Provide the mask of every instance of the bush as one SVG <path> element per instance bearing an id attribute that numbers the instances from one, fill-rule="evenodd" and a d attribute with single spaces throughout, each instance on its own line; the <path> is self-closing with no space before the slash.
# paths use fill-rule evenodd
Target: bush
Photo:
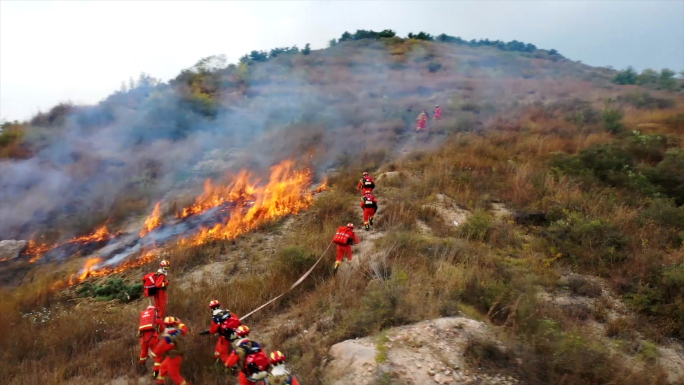
<path id="1" fill-rule="evenodd" d="M 550 225 L 548 231 L 549 239 L 553 245 L 552 252 L 557 253 L 570 257 L 574 262 L 586 267 L 599 268 L 610 268 L 626 259 L 625 254 L 621 252 L 627 244 L 628 240 L 619 226 L 606 220 L 585 218 L 577 213 L 571 213 L 567 218 L 556 221 Z"/>
<path id="2" fill-rule="evenodd" d="M 100 285 L 91 283 L 87 283 L 83 285 L 78 289 L 77 294 L 83 297 L 94 297 L 99 301 L 104 301 L 119 300 L 123 302 L 130 302 L 139 299 L 143 294 L 143 285 L 139 283 L 128 285 L 127 286 L 121 278 L 111 278 L 104 285 Z"/>
<path id="3" fill-rule="evenodd" d="M 490 235 L 491 235 L 493 218 L 486 210 L 478 209 L 459 227 L 459 236 L 472 240 L 487 241 Z"/>
<path id="4" fill-rule="evenodd" d="M 586 279 L 582 277 L 571 277 L 568 283 L 569 288 L 572 293 L 576 295 L 592 298 L 596 298 L 602 296 L 602 290 L 601 286 L 596 283 Z"/>
<path id="5" fill-rule="evenodd" d="M 277 270 L 292 279 L 297 279 L 311 267 L 316 261 L 316 254 L 300 246 L 286 246 L 279 251 L 276 261 Z"/>
<path id="6" fill-rule="evenodd" d="M 665 154 L 663 161 L 659 163 L 656 167 L 646 173 L 650 182 L 659 187 L 661 191 L 674 199 L 677 205 L 684 205 L 684 148 L 669 149 Z"/>
<path id="7" fill-rule="evenodd" d="M 623 112 L 613 105 L 613 103 L 609 101 L 605 106 L 602 115 L 603 124 L 605 130 L 614 134 L 617 134 L 623 131 L 623 126 L 621 121 L 624 115 Z"/>

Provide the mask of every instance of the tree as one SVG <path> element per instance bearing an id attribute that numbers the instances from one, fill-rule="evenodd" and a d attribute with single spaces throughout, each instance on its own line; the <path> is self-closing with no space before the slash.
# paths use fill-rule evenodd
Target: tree
<path id="1" fill-rule="evenodd" d="M 268 53 L 265 51 L 258 51 L 254 50 L 249 54 L 249 59 L 250 57 L 251 61 L 258 62 L 266 62 L 268 59 Z"/>
<path id="2" fill-rule="evenodd" d="M 339 40 L 339 42 L 347 41 L 348 40 L 352 40 L 352 36 L 349 32 L 345 31 L 342 35 Z"/>
<path id="3" fill-rule="evenodd" d="M 652 69 L 648 68 L 649 69 L 644 69 L 638 77 L 636 83 L 640 85 L 649 86 L 653 86 L 657 85 L 659 76 L 658 72 Z"/>
<path id="4" fill-rule="evenodd" d="M 336 46 L 338 44 L 337 40 L 333 38 L 329 41 L 328 45 L 330 48 Z"/>
<path id="5" fill-rule="evenodd" d="M 627 69 L 618 73 L 613 80 L 614 83 L 623 85 L 627 85 L 636 84 L 638 80 L 638 76 L 636 72 L 630 65 Z"/>
<path id="6" fill-rule="evenodd" d="M 304 49 L 301 50 L 301 53 L 304 55 L 309 55 L 311 51 L 309 42 L 307 43 L 304 48 Z"/>
<path id="7" fill-rule="evenodd" d="M 615 106 L 613 100 L 608 100 L 605 105 L 602 115 L 603 124 L 605 130 L 610 132 L 614 134 L 619 134 L 622 130 L 623 126 L 621 121 L 623 117 L 623 112 Z"/>
<path id="8" fill-rule="evenodd" d="M 659 88 L 667 90 L 672 91 L 676 88 L 677 83 L 674 77 L 675 76 L 675 72 L 671 70 L 667 69 L 662 69 L 658 80 L 658 84 Z"/>

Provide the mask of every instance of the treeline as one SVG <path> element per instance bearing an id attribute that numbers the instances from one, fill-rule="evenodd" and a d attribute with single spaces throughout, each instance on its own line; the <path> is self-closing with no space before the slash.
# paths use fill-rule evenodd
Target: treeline
<path id="1" fill-rule="evenodd" d="M 613 82 L 622 85 L 639 85 L 654 89 L 673 91 L 684 89 L 684 83 L 678 82 L 675 77 L 676 73 L 669 69 L 663 69 L 659 72 L 652 69 L 645 69 L 639 74 L 631 66 L 620 72 L 614 77 Z"/>
<path id="2" fill-rule="evenodd" d="M 407 39 L 444 42 L 445 43 L 456 44 L 474 47 L 493 47 L 504 51 L 523 52 L 532 53 L 539 50 L 534 44 L 526 43 L 515 40 L 508 42 L 497 40 L 482 39 L 478 40 L 473 39 L 468 41 L 461 38 L 445 34 L 441 34 L 435 37 L 428 33 L 422 31 L 416 34 L 412 33 L 407 34 Z M 391 30 L 385 30 L 378 32 L 371 30 L 358 30 L 353 34 L 345 31 L 338 40 L 332 39 L 329 46 L 333 46 L 340 42 L 361 40 L 366 39 L 373 39 L 377 40 L 385 38 L 395 38 L 403 40 L 402 38 L 396 36 L 395 32 Z M 547 51 L 551 55 L 556 55 L 562 57 L 555 48 Z"/>

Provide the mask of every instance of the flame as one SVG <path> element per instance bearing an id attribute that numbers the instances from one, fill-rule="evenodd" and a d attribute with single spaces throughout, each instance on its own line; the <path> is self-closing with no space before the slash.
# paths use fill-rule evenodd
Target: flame
<path id="1" fill-rule="evenodd" d="M 295 214 L 311 205 L 315 194 L 327 190 L 327 185 L 325 181 L 310 193 L 309 189 L 312 175 L 310 170 L 294 170 L 294 161 L 286 160 L 271 168 L 271 174 L 268 182 L 265 186 L 251 181 L 252 175 L 243 169 L 228 186 L 214 186 L 209 179 L 205 182 L 204 191 L 193 204 L 183 209 L 177 217 L 182 218 L 203 213 L 212 208 L 228 203 L 234 203 L 229 207 L 230 215 L 226 222 L 218 224 L 210 228 L 203 228 L 196 234 L 177 242 L 181 246 L 198 246 L 213 240 L 225 240 L 235 238 L 267 222 L 289 214 Z M 98 267 L 101 258 L 88 259 L 79 273 L 71 275 L 70 279 L 56 283 L 54 288 L 59 289 L 79 283 L 90 277 L 98 277 L 121 272 L 131 268 L 146 264 L 159 257 L 161 250 L 156 247 L 149 251 L 144 251 L 137 259 L 128 260 L 113 268 Z M 144 229 L 150 230 L 158 226 L 160 202 L 156 204 L 154 212 L 145 221 Z"/>
<path id="2" fill-rule="evenodd" d="M 144 223 L 143 228 L 140 233 L 140 237 L 144 236 L 157 227 L 161 225 L 161 210 L 160 208 L 161 202 L 157 202 L 155 206 L 153 211 L 151 215 L 147 217 Z"/>
<path id="3" fill-rule="evenodd" d="M 204 192 L 196 199 L 194 204 L 188 207 L 184 208 L 182 212 L 176 217 L 183 218 L 202 213 L 214 207 L 216 207 L 228 202 L 251 198 L 257 191 L 256 187 L 250 183 L 251 174 L 244 170 L 242 170 L 231 184 L 224 187 L 211 185 L 211 179 L 206 179 L 204 187 Z"/>
<path id="4" fill-rule="evenodd" d="M 57 247 L 73 243 L 80 243 L 99 242 L 109 240 L 111 236 L 106 224 L 104 224 L 92 233 L 84 236 L 73 238 L 63 243 L 59 243 L 52 245 L 39 243 L 33 240 L 29 241 L 26 253 L 33 256 L 29 261 L 29 263 L 34 263 L 42 258 L 45 253 Z"/>

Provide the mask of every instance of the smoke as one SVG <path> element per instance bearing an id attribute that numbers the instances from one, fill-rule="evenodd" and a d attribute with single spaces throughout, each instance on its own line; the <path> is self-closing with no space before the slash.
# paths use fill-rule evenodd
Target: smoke
<path id="1" fill-rule="evenodd" d="M 130 215 L 146 213 L 157 200 L 184 188 L 201 187 L 200 181 L 208 177 L 217 178 L 244 167 L 260 174 L 284 158 L 293 158 L 313 167 L 319 173 L 334 165 L 341 156 L 355 157 L 365 152 L 386 150 L 390 152 L 410 143 L 416 115 L 423 109 L 430 111 L 436 103 L 448 108 L 468 92 L 464 85 L 475 73 L 493 79 L 519 75 L 531 68 L 528 58 L 478 54 L 477 49 L 431 44 L 424 47 L 417 44 L 393 47 L 381 42 L 369 40 L 342 44 L 329 50 L 314 51 L 310 54 L 282 54 L 268 61 L 215 69 L 195 68 L 183 72 L 178 80 L 159 84 L 142 76 L 136 88 L 115 93 L 97 105 L 70 109 L 65 115 L 47 121 L 36 118 L 29 143 L 34 152 L 30 159 L 0 160 L 0 239 L 15 238 L 27 239 L 36 233 L 51 233 L 56 237 L 65 238 L 107 219 L 124 220 Z M 532 76 L 552 76 L 548 70 Z M 494 93 L 479 89 L 480 94 L 490 96 Z M 492 70 L 482 75 L 482 68 Z"/>

